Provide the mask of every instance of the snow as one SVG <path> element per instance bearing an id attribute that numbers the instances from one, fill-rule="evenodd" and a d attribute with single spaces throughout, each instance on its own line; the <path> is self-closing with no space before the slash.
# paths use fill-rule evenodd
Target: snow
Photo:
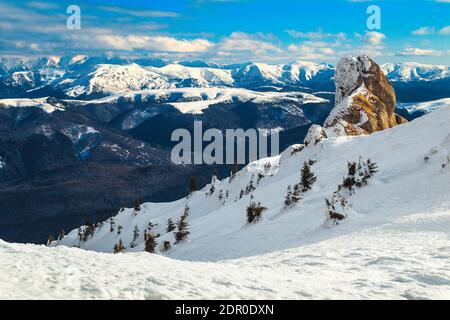
<path id="1" fill-rule="evenodd" d="M 404 62 L 395 64 L 389 63 L 381 65 L 381 68 L 385 73 L 390 80 L 395 81 L 429 81 L 436 80 L 445 79 L 450 77 L 450 67 L 442 65 L 436 65 L 422 64 L 414 62 Z"/>
<path id="2" fill-rule="evenodd" d="M 210 185 L 188 197 L 171 203 L 145 203 L 136 217 L 130 208 L 115 217 L 116 225 L 123 225 L 122 235 L 110 232 L 106 224 L 88 241 L 81 244 L 82 248 L 111 253 L 113 245 L 121 238 L 127 246 L 132 240 L 132 231 L 136 225 L 143 231 L 149 222 L 160 224 L 153 231 L 162 235 L 157 241 L 173 240 L 173 235 L 164 231 L 168 217 L 177 222 L 187 203 L 192 208 L 188 221 L 191 225 L 191 238 L 189 242 L 175 246 L 167 254 L 171 257 L 184 259 L 208 261 L 242 257 L 297 246 L 328 235 L 330 230 L 324 229 L 324 199 L 331 195 L 347 172 L 347 161 L 357 161 L 359 157 L 369 158 L 378 163 L 380 170 L 371 185 L 361 190 L 352 198 L 355 215 L 350 217 L 339 229 L 367 226 L 368 221 L 385 223 L 386 219 L 433 210 L 438 208 L 450 210 L 450 182 L 448 169 L 442 169 L 442 165 L 450 152 L 450 147 L 441 147 L 431 160 L 424 164 L 424 156 L 447 139 L 449 134 L 450 108 L 446 107 L 410 123 L 368 136 L 352 137 L 340 137 L 322 140 L 319 144 L 310 146 L 292 155 L 289 148 L 280 157 L 271 160 L 271 167 L 277 167 L 277 173 L 266 174 L 257 186 L 255 165 L 264 170 L 264 160 L 251 164 L 243 170 L 230 182 L 228 178 L 215 184 L 216 195 L 210 196 L 206 195 Z M 306 195 L 299 208 L 283 211 L 282 206 L 287 187 L 297 182 L 301 164 L 309 159 L 317 160 L 313 167 L 318 179 L 315 189 Z M 240 190 L 245 188 L 252 178 L 257 189 L 253 192 L 255 201 L 260 201 L 268 208 L 261 223 L 250 226 L 245 224 L 245 209 L 249 202 L 249 195 L 239 199 Z M 77 230 L 73 230 L 60 244 L 69 245 L 78 245 Z M 217 198 L 218 190 L 229 191 L 229 197 L 222 202 Z M 127 251 L 143 251 L 142 235 L 136 248 L 128 248 Z M 267 237 L 268 233 L 276 236 L 277 240 Z M 252 243 L 243 247 L 242 243 Z"/>
<path id="3" fill-rule="evenodd" d="M 129 208 L 115 215 L 115 232 L 106 221 L 78 250 L 77 229 L 70 232 L 63 240 L 48 247 L 0 242 L 0 298 L 151 299 L 187 298 L 192 299 L 286 299 L 290 298 L 307 299 L 450 299 L 450 168 L 441 166 L 450 156 L 450 106 L 445 106 L 414 121 L 366 136 L 328 138 L 294 153 L 295 146 L 287 149 L 280 156 L 259 160 L 248 165 L 233 178 L 215 181 L 215 192 L 209 196 L 210 185 L 186 198 L 171 203 L 144 203 L 137 215 Z M 367 185 L 348 198 L 351 209 L 348 217 L 335 226 L 326 225 L 324 199 L 330 197 L 347 173 L 347 161 L 357 161 L 360 156 L 364 159 L 369 158 L 377 163 L 379 170 Z M 317 160 L 311 167 L 318 179 L 313 189 L 303 194 L 303 199 L 293 209 L 282 209 L 287 186 L 298 182 L 301 165 L 310 159 Z M 252 178 L 256 188 L 252 193 L 255 201 L 260 201 L 267 208 L 258 224 L 246 224 L 245 210 L 250 200 L 250 194 L 239 199 L 240 190 L 247 186 Z M 174 245 L 174 234 L 165 232 L 167 219 L 179 220 L 187 203 L 191 207 L 187 220 L 191 234 L 188 240 Z M 155 240 L 160 244 L 167 239 L 174 246 L 166 253 L 151 254 L 144 252 L 143 233 L 149 222 L 157 224 L 151 231 L 162 235 Z M 121 239 L 126 247 L 125 253 L 111 254 L 114 245 Z M 130 247 L 135 226 L 141 231 L 134 248 Z M 221 200 L 217 197 L 220 190 L 230 194 Z M 124 226 L 121 235 L 117 234 L 117 225 Z M 257 182 L 258 172 L 263 177 Z"/>
<path id="4" fill-rule="evenodd" d="M 155 89 L 135 91 L 113 95 L 102 98 L 85 101 L 81 100 L 65 100 L 69 103 L 82 104 L 95 104 L 114 103 L 120 100 L 123 101 L 135 102 L 138 98 L 140 102 L 147 102 L 150 104 L 167 104 L 174 107 L 183 113 L 200 114 L 207 108 L 213 105 L 221 103 L 229 104 L 235 102 L 251 102 L 259 104 L 272 103 L 284 103 L 293 102 L 305 104 L 308 103 L 324 103 L 329 101 L 327 100 L 310 94 L 299 92 L 262 92 L 236 88 L 223 88 L 213 87 L 211 88 L 187 88 L 165 89 Z M 133 128 L 133 123 L 127 123 L 126 128 Z M 148 111 L 143 112 L 148 114 Z"/>
<path id="5" fill-rule="evenodd" d="M 0 108 L 19 108 L 34 107 L 39 108 L 43 110 L 48 113 L 51 113 L 57 110 L 64 110 L 62 106 L 58 105 L 53 105 L 47 102 L 48 96 L 43 98 L 29 99 L 28 98 L 6 99 L 0 99 Z"/>
<path id="6" fill-rule="evenodd" d="M 304 143 L 308 145 L 311 144 L 315 144 L 319 142 L 324 138 L 326 138 L 326 134 L 323 127 L 319 125 L 313 124 L 309 129 L 306 136 L 304 140 Z"/>
<path id="7" fill-rule="evenodd" d="M 331 111 L 323 124 L 328 128 L 324 128 L 327 137 L 332 137 L 343 136 L 347 135 L 345 129 L 347 122 L 342 118 L 347 114 L 349 109 L 352 105 L 353 98 L 358 95 L 365 95 L 369 94 L 364 84 L 363 84 L 359 87 L 348 96 L 342 98 Z M 360 110 L 360 118 L 358 122 L 354 125 L 356 128 L 361 125 L 368 121 L 368 117 L 366 113 L 362 110 Z"/>
<path id="8" fill-rule="evenodd" d="M 91 127 L 84 125 L 75 125 L 70 127 L 62 129 L 63 134 L 64 134 L 72 141 L 75 151 L 75 152 L 80 160 L 85 160 L 90 155 L 90 151 L 97 146 L 102 143 L 102 134 L 98 131 Z"/>
<path id="9" fill-rule="evenodd" d="M 7 164 L 5 160 L 0 156 L 0 170 L 6 168 L 7 166 Z"/>
<path id="10" fill-rule="evenodd" d="M 0 241 L 0 299 L 251 299 L 450 299 L 449 239 L 450 217 L 448 210 L 416 214 L 403 218 L 393 219 L 378 227 L 348 235 L 337 235 L 330 240 L 258 256 L 212 263 L 174 260 L 163 256 L 144 253 L 120 254 L 105 254 L 64 247 L 51 248 L 33 245 L 11 244 Z"/>
<path id="11" fill-rule="evenodd" d="M 450 98 L 443 98 L 445 99 L 441 99 L 432 101 L 416 103 L 397 103 L 397 108 L 401 109 L 405 109 L 408 113 L 412 113 L 420 111 L 421 112 L 428 113 L 436 110 L 440 108 L 450 106 Z"/>

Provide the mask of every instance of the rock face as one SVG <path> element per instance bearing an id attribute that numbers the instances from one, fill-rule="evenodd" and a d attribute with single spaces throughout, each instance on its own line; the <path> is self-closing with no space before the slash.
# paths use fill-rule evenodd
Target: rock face
<path id="1" fill-rule="evenodd" d="M 390 128 L 408 121 L 395 113 L 396 99 L 394 90 L 391 84 L 377 64 L 367 56 L 361 56 L 355 57 L 349 56 L 341 59 L 337 65 L 334 79 L 336 88 L 336 93 L 335 98 L 336 104 L 324 124 L 323 132 L 319 135 L 323 137 L 349 135 L 357 135 L 368 134 Z M 318 128 L 311 128 L 315 133 L 319 132 Z M 314 136 L 312 131 L 310 136 Z"/>

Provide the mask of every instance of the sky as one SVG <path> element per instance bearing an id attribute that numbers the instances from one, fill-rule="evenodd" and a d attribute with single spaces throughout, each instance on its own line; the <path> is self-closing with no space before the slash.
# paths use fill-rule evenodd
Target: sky
<path id="1" fill-rule="evenodd" d="M 335 63 L 342 55 L 366 53 L 380 63 L 412 61 L 426 63 L 450 65 L 450 0 L 304 0 L 136 0 L 32 1 L 0 0 L 0 56 L 73 56 L 78 55 L 136 57 L 146 55 L 177 60 L 203 60 L 220 63 L 231 63 L 248 61 L 271 63 L 288 63 L 296 60 Z M 71 4 L 80 8 L 80 14 L 72 10 Z"/>

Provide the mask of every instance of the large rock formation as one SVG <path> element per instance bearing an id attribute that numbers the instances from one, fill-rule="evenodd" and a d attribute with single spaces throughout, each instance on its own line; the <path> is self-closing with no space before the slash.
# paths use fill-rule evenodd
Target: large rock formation
<path id="1" fill-rule="evenodd" d="M 378 65 L 367 56 L 361 56 L 355 57 L 349 56 L 341 59 L 337 65 L 334 78 L 336 89 L 335 101 L 336 101 L 335 107 L 331 112 L 324 124 L 324 128 L 312 127 L 305 140 L 305 143 L 316 142 L 318 138 L 325 137 L 347 135 L 357 135 L 368 134 L 390 128 L 407 121 L 403 118 L 395 114 L 396 100 L 394 89 Z"/>

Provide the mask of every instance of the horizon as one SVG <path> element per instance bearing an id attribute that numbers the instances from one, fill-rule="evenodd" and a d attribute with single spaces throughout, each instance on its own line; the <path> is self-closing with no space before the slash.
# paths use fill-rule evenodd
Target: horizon
<path id="1" fill-rule="evenodd" d="M 347 56 L 357 57 L 365 54 L 350 54 L 339 56 L 334 62 L 324 61 L 302 60 L 299 59 L 283 63 L 271 62 L 259 62 L 247 60 L 225 63 L 227 62 L 216 62 L 205 59 L 174 59 L 162 57 L 158 57 L 145 54 L 133 56 L 109 55 L 58 55 L 26 56 L 15 55 L 5 56 L 0 56 L 0 62 L 6 59 L 12 60 L 16 59 L 27 62 L 34 61 L 41 59 L 45 59 L 58 58 L 58 59 L 69 58 L 73 59 L 78 56 L 83 56 L 87 58 L 101 58 L 125 60 L 131 64 L 141 65 L 134 60 L 149 58 L 147 59 L 160 59 L 168 64 L 166 65 L 198 62 L 202 62 L 209 65 L 207 68 L 221 68 L 233 65 L 241 66 L 249 64 L 285 65 L 293 65 L 297 63 L 313 63 L 319 65 L 327 65 L 334 68 L 340 59 Z M 385 62 L 383 63 L 377 63 L 376 58 L 366 55 L 381 66 L 388 64 L 415 64 L 435 66 L 441 66 L 450 67 L 450 60 L 448 64 L 442 63 L 423 63 L 413 60 Z M 110 64 L 115 64 L 113 60 Z M 189 68 L 193 66 L 185 66 Z M 160 67 L 152 66 L 158 68 Z"/>
<path id="2" fill-rule="evenodd" d="M 277 64 L 298 61 L 324 62 L 335 65 L 339 58 L 346 55 L 367 54 L 380 64 L 389 63 L 414 62 L 428 64 L 450 65 L 450 24 L 447 18 L 450 14 L 450 0 L 418 0 L 413 3 L 400 0 L 386 1 L 355 0 L 323 1 L 283 1 L 285 5 L 269 0 L 211 0 L 165 1 L 157 0 L 150 3 L 140 0 L 131 5 L 119 0 L 107 1 L 79 1 L 75 3 L 66 1 L 24 1 L 9 0 L 0 5 L 0 30 L 4 35 L 0 43 L 0 57 L 37 57 L 85 55 L 93 57 L 106 56 L 127 58 L 142 57 L 163 58 L 174 61 L 189 61 L 200 60 L 212 63 L 227 64 L 247 62 Z M 76 12 L 68 9 L 69 5 L 76 5 L 80 9 L 79 28 L 68 29 L 68 21 Z M 369 27 L 375 13 L 379 23 Z M 379 12 L 373 11 L 373 6 L 378 6 Z"/>

